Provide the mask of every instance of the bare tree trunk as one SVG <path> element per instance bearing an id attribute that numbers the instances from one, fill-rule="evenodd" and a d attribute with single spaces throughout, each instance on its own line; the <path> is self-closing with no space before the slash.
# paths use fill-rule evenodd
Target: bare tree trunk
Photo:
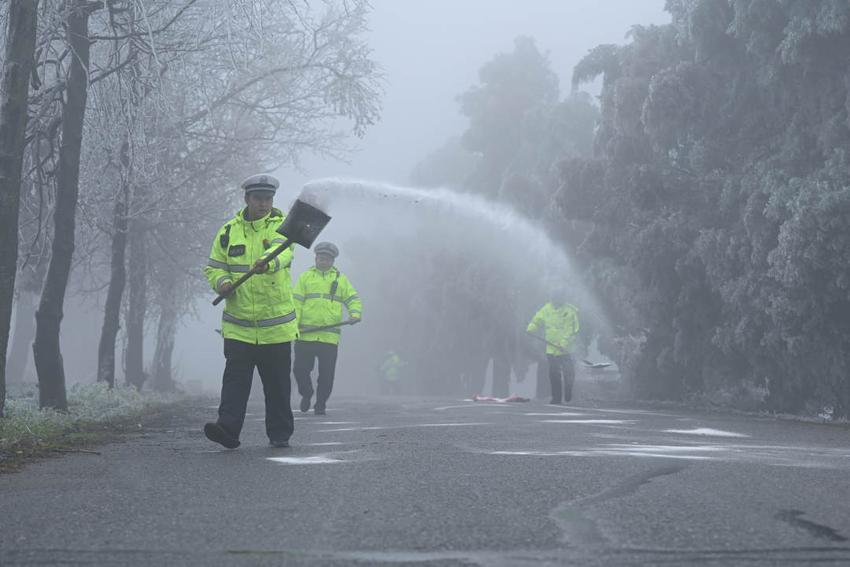
<path id="1" fill-rule="evenodd" d="M 19 290 L 15 308 L 16 308 L 14 330 L 7 358 L 6 374 L 9 383 L 23 381 L 23 377 L 27 367 L 30 354 L 29 349 L 35 333 L 35 296 L 24 290 Z"/>
<path id="2" fill-rule="evenodd" d="M 130 255 L 129 260 L 129 300 L 127 321 L 126 381 L 140 390 L 145 382 L 144 366 L 144 323 L 146 310 L 147 254 L 145 243 L 146 233 L 142 219 L 136 218 L 131 223 L 131 230 L 129 236 Z"/>
<path id="3" fill-rule="evenodd" d="M 110 388 L 114 388 L 115 380 L 115 344 L 119 326 L 122 299 L 126 281 L 125 256 L 127 241 L 127 207 L 126 198 L 119 198 L 115 204 L 113 220 L 113 227 L 114 231 L 111 248 L 111 272 L 104 312 L 104 320 L 98 350 L 98 366 L 97 381 L 107 383 Z"/>
<path id="4" fill-rule="evenodd" d="M 66 291 L 74 249 L 75 217 L 78 197 L 80 160 L 88 84 L 89 51 L 88 24 L 90 12 L 100 5 L 84 0 L 68 0 L 66 35 L 72 56 L 66 87 L 66 99 L 62 114 L 62 131 L 57 178 L 57 191 L 54 215 L 54 234 L 51 257 L 36 319 L 36 337 L 33 347 L 35 364 L 39 379 L 40 405 L 66 411 L 67 405 L 64 370 L 60 347 L 60 330 Z"/>
<path id="5" fill-rule="evenodd" d="M 21 176 L 27 119 L 28 83 L 33 65 L 37 17 L 37 0 L 10 0 L 5 55 L 0 86 L 0 243 L 0 345 L 0 417 L 4 416 L 6 396 L 6 360 L 18 255 L 18 225 L 21 184 Z"/>
<path id="6" fill-rule="evenodd" d="M 175 293 L 164 293 L 161 302 L 153 367 L 153 389 L 160 392 L 174 391 L 174 384 L 172 374 L 172 357 L 177 327 L 178 313 Z M 169 275 L 163 289 L 173 289 L 177 284 L 176 275 Z"/>

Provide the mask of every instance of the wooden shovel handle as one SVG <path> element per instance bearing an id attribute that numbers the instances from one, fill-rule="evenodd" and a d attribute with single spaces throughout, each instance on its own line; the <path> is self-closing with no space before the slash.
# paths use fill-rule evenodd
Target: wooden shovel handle
<path id="1" fill-rule="evenodd" d="M 266 265 L 280 254 L 291 245 L 291 241 L 287 239 L 270 253 L 267 257 L 263 259 L 263 263 L 258 266 L 254 266 L 247 272 L 234 282 L 231 288 L 227 294 L 219 294 L 212 303 L 213 305 L 217 305 L 235 290 L 252 276 L 258 272 L 260 267 Z"/>

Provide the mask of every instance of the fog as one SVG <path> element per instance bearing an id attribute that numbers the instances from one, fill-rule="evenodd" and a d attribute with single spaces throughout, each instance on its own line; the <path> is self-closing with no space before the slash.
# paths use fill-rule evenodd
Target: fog
<path id="1" fill-rule="evenodd" d="M 302 152 L 297 167 L 287 166 L 273 172 L 283 181 L 275 205 L 286 209 L 305 184 L 330 178 L 409 187 L 409 194 L 395 200 L 335 196 L 334 219 L 320 239 L 338 243 L 343 251 L 337 265 L 350 276 L 364 300 L 364 325 L 344 331 L 340 354 L 338 392 L 375 392 L 375 372 L 387 350 L 400 349 L 416 359 L 420 379 L 428 360 L 434 361 L 440 387 L 418 386 L 409 392 L 471 393 L 469 385 L 456 387 L 451 372 L 465 373 L 458 353 L 432 352 L 455 343 L 456 349 L 471 348 L 460 336 L 480 332 L 473 326 L 456 332 L 451 327 L 474 320 L 461 317 L 456 321 L 434 319 L 424 296 L 406 310 L 402 298 L 388 293 L 398 281 L 412 295 L 434 292 L 434 278 L 444 271 L 474 297 L 475 286 L 488 286 L 512 298 L 508 319 L 482 317 L 477 324 L 512 326 L 503 330 L 515 349 L 527 349 L 519 337 L 533 309 L 544 303 L 556 277 L 568 278 L 590 327 L 605 326 L 592 295 L 574 276 L 564 251 L 552 242 L 545 230 L 513 212 L 508 204 L 492 205 L 489 198 L 468 196 L 455 201 L 459 187 L 443 187 L 438 206 L 419 202 L 409 180 L 413 168 L 448 139 L 459 136 L 469 124 L 460 111 L 458 96 L 479 82 L 479 68 L 498 54 L 510 51 L 517 36 L 529 36 L 547 57 L 560 82 L 561 96 L 567 96 L 573 66 L 594 46 L 604 43 L 625 43 L 631 26 L 669 22 L 662 1 L 539 1 L 520 4 L 509 0 L 450 2 L 446 0 L 427 2 L 377 0 L 368 18 L 369 31 L 364 38 L 382 71 L 381 119 L 359 138 L 349 135 L 336 155 Z M 218 333 L 221 310 L 210 305 L 202 284 L 193 288 L 189 315 L 180 320 L 173 355 L 174 378 L 191 389 L 218 390 L 224 358 Z M 71 278 L 74 298 L 66 302 L 61 342 L 68 383 L 85 383 L 94 380 L 105 288 L 96 275 Z M 204 199 L 205 214 L 223 224 L 242 204 L 237 186 L 241 178 L 235 174 L 216 193 L 228 197 Z M 525 353 L 514 370 L 514 390 L 531 394 L 533 383 L 516 384 L 517 375 L 532 373 L 534 358 Z M 157 326 L 151 321 L 145 328 L 145 366 L 150 364 Z M 292 277 L 313 265 L 312 253 L 298 249 Z M 413 357 L 413 344 L 437 332 L 443 340 L 424 345 Z M 119 377 L 127 341 L 121 333 L 116 353 Z M 30 354 L 24 379 L 36 381 Z M 494 303 L 484 302 L 474 308 L 483 313 L 492 312 Z M 400 340 L 399 329 L 408 329 L 407 344 L 391 344 Z M 442 305 L 441 309 L 464 309 L 459 300 Z M 476 264 L 474 273 L 460 274 L 464 264 Z M 518 223 L 523 226 L 522 238 L 510 232 Z M 190 203 L 175 205 L 174 210 L 191 210 Z M 529 247 L 530 233 L 542 247 Z M 179 268 L 200 273 L 202 265 Z M 105 265 L 105 257 L 83 263 Z M 599 82 L 586 86 L 596 94 Z"/>
<path id="2" fill-rule="evenodd" d="M 663 10 L 665 0 L 535 0 L 528 2 L 509 0 L 437 0 L 426 2 L 410 0 L 376 0 L 370 20 L 371 33 L 368 38 L 374 59 L 383 67 L 386 81 L 381 121 L 370 129 L 362 141 L 352 143 L 354 150 L 344 162 L 313 156 L 304 156 L 301 172 L 288 169 L 277 171 L 285 185 L 295 189 L 316 177 L 348 177 L 406 184 L 412 167 L 429 153 L 466 128 L 468 122 L 461 114 L 456 97 L 476 83 L 480 67 L 499 53 L 510 51 L 516 37 L 524 35 L 534 38 L 540 50 L 548 54 L 552 68 L 560 78 L 562 94 L 568 92 L 573 67 L 593 47 L 604 43 L 624 44 L 631 26 L 669 23 L 670 15 Z"/>
<path id="3" fill-rule="evenodd" d="M 850 563 L 850 138 L 850 2 L 796 0 L 75 0 L 0 2 L 0 346 L 0 499 L 11 512 L 0 534 L 0 564 L 128 564 L 752 565 Z"/>
<path id="4" fill-rule="evenodd" d="M 462 351 L 494 349 L 486 345 L 495 325 L 511 326 L 501 330 L 517 355 L 510 391 L 524 395 L 534 395 L 534 379 L 517 382 L 517 375 L 532 376 L 539 353 L 521 336 L 531 316 L 558 280 L 576 291 L 573 302 L 580 306 L 586 328 L 593 329 L 606 325 L 589 290 L 573 275 L 566 253 L 548 239 L 543 228 L 523 220 L 505 205 L 489 205 L 481 197 L 447 198 L 437 206 L 419 202 L 413 189 L 403 196 L 342 198 L 344 189 L 336 193 L 331 212 L 334 218 L 319 240 L 335 241 L 342 250 L 337 266 L 350 277 L 364 301 L 364 324 L 343 331 L 335 390 L 340 393 L 372 393 L 378 388 L 378 369 L 387 351 L 403 351 L 409 359 L 408 374 L 417 381 L 406 393 L 473 395 L 470 387 L 452 378 L 467 371 Z M 361 140 L 352 141 L 353 151 L 341 160 L 305 155 L 299 171 L 288 168 L 276 171 L 283 185 L 275 202 L 287 207 L 303 185 L 328 177 L 409 187 L 410 172 L 426 155 L 466 128 L 467 120 L 460 112 L 457 96 L 477 83 L 479 68 L 498 53 L 510 50 L 517 35 L 533 37 L 560 78 L 562 94 L 568 92 L 573 65 L 591 48 L 602 43 L 624 43 L 631 25 L 669 22 L 661 1 L 540 1 L 520 4 L 509 0 L 453 2 L 422 2 L 375 1 L 368 40 L 386 77 L 381 120 Z M 174 358 L 181 377 L 195 379 L 215 388 L 220 378 L 222 360 L 216 334 L 218 311 L 202 304 L 199 321 L 180 330 Z M 439 306 L 428 305 L 436 292 L 433 276 L 444 271 L 467 293 Z M 499 300 L 475 302 L 477 288 L 509 294 L 508 318 L 484 315 L 498 309 Z M 312 265 L 313 254 L 300 248 L 293 266 L 293 277 Z M 446 309 L 470 309 L 470 316 L 447 317 Z M 511 223 L 521 223 L 526 231 L 520 236 L 511 232 Z M 469 273 L 461 273 L 465 264 L 479 265 Z M 491 381 L 492 366 L 487 366 L 487 389 Z M 199 355 L 215 348 L 216 356 Z M 526 241 L 532 231 L 537 244 Z M 472 358 L 489 358 L 482 351 Z M 430 364 L 431 380 L 424 373 Z M 451 197 L 451 186 L 442 195 Z"/>

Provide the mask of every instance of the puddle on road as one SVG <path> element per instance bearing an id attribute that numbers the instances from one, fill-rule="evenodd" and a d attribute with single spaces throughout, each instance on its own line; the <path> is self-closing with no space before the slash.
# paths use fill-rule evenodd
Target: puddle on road
<path id="1" fill-rule="evenodd" d="M 665 433 L 669 433 L 689 435 L 712 436 L 716 437 L 739 438 L 747 438 L 751 436 L 734 432 L 733 432 L 709 428 L 696 428 L 692 429 L 668 429 L 664 430 Z"/>

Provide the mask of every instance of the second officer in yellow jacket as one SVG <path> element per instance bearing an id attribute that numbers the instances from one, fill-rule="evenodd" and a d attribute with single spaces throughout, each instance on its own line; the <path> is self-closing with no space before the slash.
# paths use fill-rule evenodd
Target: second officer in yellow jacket
<path id="1" fill-rule="evenodd" d="M 552 397 L 551 404 L 559 404 L 571 401 L 575 374 L 574 363 L 570 354 L 574 347 L 575 341 L 579 331 L 579 322 L 578 309 L 564 300 L 565 291 L 558 291 L 553 296 L 552 301 L 543 306 L 534 316 L 528 326 L 527 331 L 546 341 L 546 354 L 548 362 Z M 542 330 L 543 336 L 537 334 Z"/>
<path id="2" fill-rule="evenodd" d="M 314 249 L 316 256 L 315 266 L 301 274 L 293 292 L 298 319 L 300 336 L 295 345 L 293 371 L 301 397 L 300 410 L 305 413 L 309 410 L 314 392 L 311 375 L 316 360 L 318 360 L 318 375 L 314 410 L 317 415 L 324 415 L 327 401 L 332 392 L 341 328 L 337 326 L 315 332 L 315 328 L 337 325 L 343 322 L 343 305 L 347 311 L 352 322 L 360 322 L 362 306 L 356 291 L 346 276 L 333 264 L 340 251 L 333 243 L 323 242 L 316 245 Z"/>

